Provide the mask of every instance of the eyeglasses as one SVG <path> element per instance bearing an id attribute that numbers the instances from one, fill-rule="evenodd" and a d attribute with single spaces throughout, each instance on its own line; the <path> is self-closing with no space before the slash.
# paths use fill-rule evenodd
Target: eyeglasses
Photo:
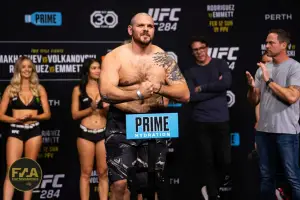
<path id="1" fill-rule="evenodd" d="M 208 46 L 205 46 L 201 47 L 192 49 L 194 53 L 195 52 L 200 51 L 204 51 L 207 47 Z"/>

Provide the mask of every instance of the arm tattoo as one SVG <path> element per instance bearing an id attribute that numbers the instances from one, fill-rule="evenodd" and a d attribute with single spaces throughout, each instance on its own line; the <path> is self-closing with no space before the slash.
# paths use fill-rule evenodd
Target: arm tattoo
<path id="1" fill-rule="evenodd" d="M 162 52 L 156 52 L 153 57 L 155 63 L 160 66 L 164 68 L 168 68 L 173 64 L 174 60 L 170 57 L 166 54 L 168 53 Z"/>
<path id="2" fill-rule="evenodd" d="M 170 68 L 167 69 L 168 73 L 168 79 L 172 81 L 185 81 L 185 80 L 180 70 L 178 65 L 176 65 L 178 64 L 174 62 L 174 66 L 173 64 Z"/>
<path id="3" fill-rule="evenodd" d="M 167 53 L 163 52 L 158 52 L 153 55 L 154 63 L 161 67 L 165 68 L 167 72 L 167 76 L 170 81 L 178 81 L 185 82 L 185 80 L 182 74 L 178 65 Z"/>

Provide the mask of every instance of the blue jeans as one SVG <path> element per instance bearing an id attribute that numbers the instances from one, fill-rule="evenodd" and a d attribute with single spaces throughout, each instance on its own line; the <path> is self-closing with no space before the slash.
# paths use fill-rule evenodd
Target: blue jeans
<path id="1" fill-rule="evenodd" d="M 278 156 L 276 156 L 276 147 L 280 155 L 281 161 L 283 166 L 285 175 L 292 189 L 293 200 L 300 200 L 300 179 L 299 156 L 299 134 L 289 134 L 267 133 L 257 131 L 255 138 L 257 146 L 257 149 L 260 161 L 260 165 L 261 181 L 260 185 L 261 191 L 261 199 L 266 200 L 275 200 L 275 182 L 276 164 L 276 160 Z"/>

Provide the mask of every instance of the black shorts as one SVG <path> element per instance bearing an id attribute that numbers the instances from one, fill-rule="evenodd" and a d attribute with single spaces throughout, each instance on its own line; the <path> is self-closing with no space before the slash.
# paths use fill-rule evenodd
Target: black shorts
<path id="1" fill-rule="evenodd" d="M 101 129 L 89 129 L 82 125 L 80 125 L 80 129 L 81 129 L 78 136 L 79 137 L 92 142 L 96 143 L 104 139 L 105 139 L 105 128 Z"/>
<path id="2" fill-rule="evenodd" d="M 23 124 L 25 125 L 19 124 L 10 124 L 10 128 L 8 133 L 8 137 L 14 137 L 19 139 L 25 142 L 31 138 L 38 136 L 41 136 L 41 130 L 39 124 L 39 122 L 35 122 L 37 123 L 29 124 Z"/>
<path id="3" fill-rule="evenodd" d="M 148 149 L 147 140 L 127 140 L 124 134 L 113 133 L 108 136 L 106 140 L 106 145 L 108 170 L 109 182 L 112 183 L 119 180 L 125 180 L 132 178 L 128 176 L 128 169 L 134 167 L 148 167 Z M 154 152 L 156 159 L 155 167 L 157 171 L 163 171 L 165 164 L 166 156 L 168 149 L 167 144 L 167 140 L 160 139 L 156 141 L 156 147 Z M 136 174 L 136 180 L 138 183 L 138 193 L 147 187 L 147 172 L 141 172 Z"/>
<path id="4" fill-rule="evenodd" d="M 110 106 L 107 118 L 106 133 L 106 140 L 105 144 L 107 155 L 107 161 L 109 181 L 110 184 L 120 180 L 130 180 L 135 178 L 133 177 L 128 177 L 129 172 L 130 168 L 135 167 L 148 167 L 148 147 L 147 140 L 130 140 L 126 139 L 126 113 L 118 109 L 113 106 Z M 161 179 L 159 176 L 164 168 L 168 149 L 168 139 L 156 139 L 156 146 L 154 154 L 156 162 L 156 170 L 160 172 L 156 174 L 157 178 Z M 138 193 L 142 193 L 143 189 L 147 186 L 147 172 L 141 172 L 136 174 L 136 180 L 138 188 L 136 188 Z M 161 185 L 159 181 L 155 181 L 157 182 L 156 188 L 159 189 Z"/>

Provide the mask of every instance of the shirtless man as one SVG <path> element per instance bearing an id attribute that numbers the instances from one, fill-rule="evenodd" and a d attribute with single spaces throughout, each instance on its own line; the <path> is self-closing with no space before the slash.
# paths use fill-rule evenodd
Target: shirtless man
<path id="1" fill-rule="evenodd" d="M 176 62 L 172 59 L 160 48 L 152 44 L 152 40 L 154 36 L 154 23 L 152 18 L 146 13 L 139 13 L 133 17 L 128 28 L 128 33 L 132 38 L 131 42 L 118 47 L 107 54 L 103 60 L 100 87 L 101 96 L 103 100 L 111 104 L 110 110 L 108 114 L 106 147 L 107 153 L 107 160 L 109 171 L 109 179 L 112 186 L 112 200 L 118 200 L 129 199 L 129 192 L 127 192 L 127 168 L 136 165 L 147 166 L 147 152 L 145 140 L 127 140 L 126 137 L 125 117 L 127 113 L 154 113 L 163 112 L 163 108 L 167 105 L 167 99 L 173 99 L 179 102 L 188 102 L 190 96 L 187 84 Z M 161 147 L 157 162 L 164 160 L 163 156 L 167 150 L 166 140 L 157 140 L 157 144 Z M 145 174 L 136 176 L 141 186 L 145 186 L 147 180 Z"/>

